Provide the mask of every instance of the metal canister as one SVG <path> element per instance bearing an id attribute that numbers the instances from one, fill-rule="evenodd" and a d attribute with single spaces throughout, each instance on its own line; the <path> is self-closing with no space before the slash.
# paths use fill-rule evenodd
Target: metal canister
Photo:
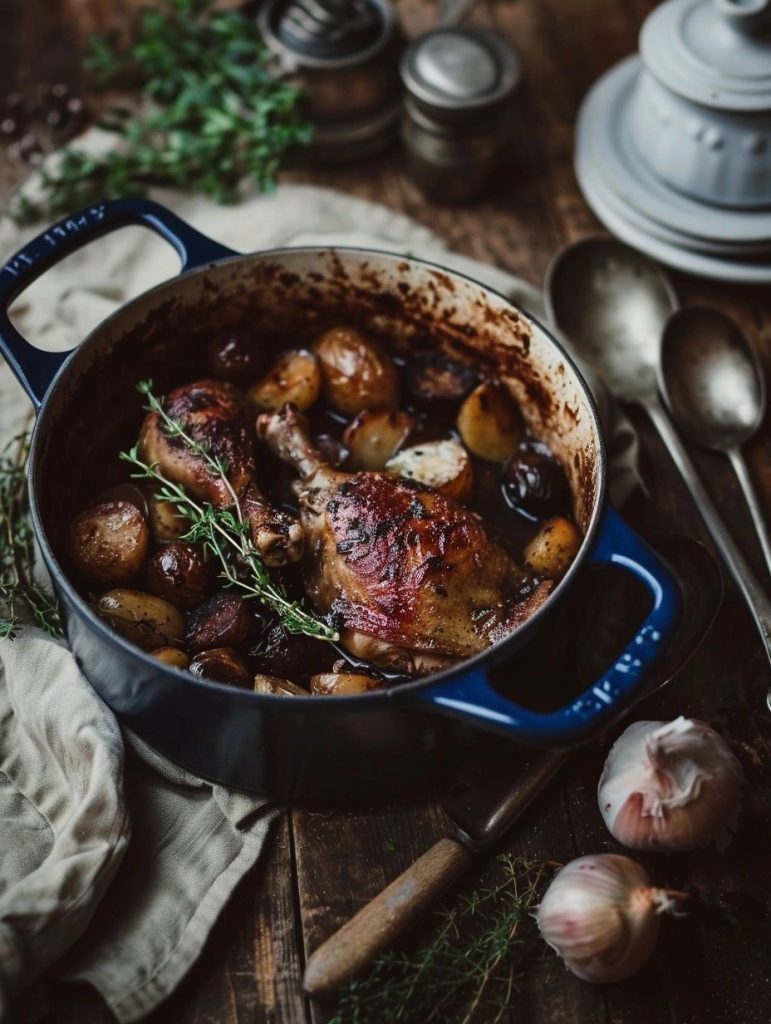
<path id="1" fill-rule="evenodd" d="M 408 171 L 426 196 L 434 201 L 448 203 L 470 201 L 484 192 L 510 138 L 512 96 L 521 77 L 521 65 L 517 54 L 508 42 L 492 31 L 477 26 L 440 27 L 416 39 L 404 54 L 401 63 L 401 75 L 406 94 L 401 131 Z"/>
<path id="2" fill-rule="evenodd" d="M 305 95 L 304 113 L 315 130 L 309 153 L 313 159 L 329 162 L 349 161 L 369 156 L 396 140 L 401 111 L 401 89 L 398 70 L 404 38 L 394 16 L 390 0 L 264 0 L 258 11 L 258 24 L 262 38 L 274 55 L 278 71 L 302 89 Z"/>

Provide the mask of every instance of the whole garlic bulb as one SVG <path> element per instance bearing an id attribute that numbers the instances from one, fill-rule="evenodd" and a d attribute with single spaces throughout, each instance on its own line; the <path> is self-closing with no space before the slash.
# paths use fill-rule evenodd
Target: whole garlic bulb
<path id="1" fill-rule="evenodd" d="M 599 807 L 606 825 L 614 838 L 627 847 L 639 850 L 683 851 L 705 846 L 715 839 L 719 846 L 726 844 L 737 818 L 742 777 L 741 767 L 722 737 L 707 725 L 681 716 L 671 722 L 637 722 L 628 727 L 609 752 L 598 787 Z"/>
<path id="2" fill-rule="evenodd" d="M 572 861 L 560 870 L 546 892 L 535 914 L 541 935 L 563 959 L 567 967 L 580 978 L 588 981 L 606 983 L 623 980 L 641 968 L 651 955 L 659 933 L 660 913 L 675 910 L 683 894 L 651 887 L 645 870 L 632 859 L 622 855 L 601 854 L 581 857 Z"/>

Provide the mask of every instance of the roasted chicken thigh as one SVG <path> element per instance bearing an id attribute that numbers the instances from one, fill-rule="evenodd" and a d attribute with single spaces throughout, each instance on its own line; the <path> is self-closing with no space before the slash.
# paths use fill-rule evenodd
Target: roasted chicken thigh
<path id="1" fill-rule="evenodd" d="M 249 426 L 240 393 L 231 385 L 212 380 L 203 380 L 179 387 L 169 394 L 165 403 L 165 410 L 171 418 L 179 422 L 195 442 L 207 445 L 213 455 L 223 460 L 228 465 L 228 479 L 241 504 L 244 516 L 249 521 L 254 542 L 267 565 L 274 567 L 299 560 L 303 549 L 303 529 L 295 518 L 274 507 L 264 498 L 257 485 Z M 190 449 L 182 439 L 170 437 L 165 431 L 157 413 L 149 412 L 142 425 L 139 439 L 141 452 L 146 461 L 156 465 L 168 479 L 184 487 L 191 495 L 220 507 L 231 506 L 233 499 L 224 481 L 210 470 L 204 458 Z"/>
<path id="2" fill-rule="evenodd" d="M 355 655 L 408 672 L 427 673 L 474 655 L 504 636 L 544 601 L 554 584 L 546 581 L 535 585 L 488 533 L 481 517 L 456 502 L 414 482 L 383 472 L 347 473 L 330 468 L 310 442 L 304 418 L 289 404 L 279 412 L 261 414 L 257 420 L 257 434 L 279 457 L 297 469 L 300 478 L 294 485 L 306 538 L 305 575 L 308 594 L 317 608 L 340 622 L 343 643 Z"/>

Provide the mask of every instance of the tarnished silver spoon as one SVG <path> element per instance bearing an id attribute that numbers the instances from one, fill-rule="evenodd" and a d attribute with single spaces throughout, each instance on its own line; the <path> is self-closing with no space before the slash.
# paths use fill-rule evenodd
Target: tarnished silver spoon
<path id="1" fill-rule="evenodd" d="M 675 463 L 754 618 L 768 658 L 771 663 L 771 602 L 723 521 L 659 398 L 657 378 L 662 336 L 668 320 L 677 308 L 677 298 L 667 278 L 652 261 L 627 245 L 611 239 L 589 238 L 565 247 L 555 256 L 546 277 L 546 307 L 551 320 L 574 343 L 580 355 L 593 364 L 617 398 L 638 403 L 647 413 Z M 771 710 L 771 690 L 768 701 Z"/>
<path id="2" fill-rule="evenodd" d="M 760 427 L 766 412 L 766 392 L 764 375 L 758 359 L 743 332 L 731 318 L 716 309 L 693 307 L 676 312 L 669 320 L 662 336 L 659 385 L 668 408 L 677 426 L 694 442 L 705 447 L 724 452 L 728 457 L 742 487 L 770 573 L 771 569 L 771 539 L 761 506 L 741 449 Z"/>

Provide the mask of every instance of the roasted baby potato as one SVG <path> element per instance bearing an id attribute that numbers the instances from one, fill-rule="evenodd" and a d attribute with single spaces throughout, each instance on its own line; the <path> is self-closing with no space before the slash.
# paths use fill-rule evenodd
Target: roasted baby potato
<path id="1" fill-rule="evenodd" d="M 160 543 L 166 543 L 177 540 L 183 536 L 189 528 L 190 524 L 185 517 L 178 514 L 173 504 L 160 500 L 153 488 L 147 488 L 146 494 L 148 511 L 148 520 L 153 538 Z"/>
<path id="2" fill-rule="evenodd" d="M 154 651 L 161 647 L 171 646 L 182 641 L 185 628 L 184 617 L 174 605 L 158 596 L 140 591 L 124 588 L 115 588 L 104 593 L 97 601 L 96 610 L 117 632 L 146 651 Z"/>
<path id="3" fill-rule="evenodd" d="M 228 646 L 200 651 L 190 662 L 187 670 L 193 675 L 241 688 L 249 688 L 251 682 L 249 672 L 245 662 L 238 652 Z"/>
<path id="4" fill-rule="evenodd" d="M 291 402 L 301 410 L 306 410 L 316 402 L 322 390 L 322 374 L 318 359 L 311 351 L 300 349 L 282 353 L 263 377 L 248 389 L 247 396 L 256 409 L 263 411 L 276 411 L 282 408 L 287 402 Z"/>
<path id="5" fill-rule="evenodd" d="M 407 389 L 410 395 L 422 405 L 434 407 L 448 406 L 461 401 L 472 391 L 479 381 L 479 373 L 475 367 L 452 358 L 442 351 L 419 352 L 408 360 L 405 372 Z"/>
<path id="6" fill-rule="evenodd" d="M 93 580 L 103 583 L 114 583 L 127 581 L 138 574 L 143 565 L 148 549 L 150 535 L 144 516 L 134 503 L 123 500 L 108 500 L 91 504 L 78 514 L 71 523 L 67 539 L 69 555 L 78 571 Z"/>
<path id="7" fill-rule="evenodd" d="M 216 583 L 216 576 L 213 563 L 206 559 L 203 547 L 180 541 L 174 541 L 159 549 L 149 561 L 147 569 L 147 584 L 150 591 L 172 602 L 181 608 L 189 609 L 201 604 L 211 593 Z"/>
<path id="8" fill-rule="evenodd" d="M 258 625 L 249 602 L 233 592 L 217 592 L 189 614 L 185 634 L 185 644 L 191 651 L 196 652 L 209 648 L 234 647 L 246 646 L 255 639 Z"/>
<path id="9" fill-rule="evenodd" d="M 214 376 L 221 380 L 236 383 L 252 380 L 263 368 L 265 364 L 264 350 L 260 348 L 257 338 L 250 332 L 240 329 L 231 329 L 222 331 L 211 337 L 207 344 L 207 355 L 210 368 Z"/>
<path id="10" fill-rule="evenodd" d="M 257 674 L 254 678 L 254 690 L 256 693 L 288 696 L 307 696 L 308 692 L 290 680 L 262 674 Z"/>
<path id="11" fill-rule="evenodd" d="M 447 439 L 418 444 L 401 451 L 388 461 L 386 465 L 387 471 L 396 475 L 414 480 L 460 502 L 466 501 L 470 496 L 473 486 L 473 470 L 471 460 L 465 448 L 457 440 Z"/>
<path id="12" fill-rule="evenodd" d="M 153 657 L 167 665 L 182 669 L 187 669 L 190 663 L 190 656 L 185 652 L 178 648 L 170 646 L 165 646 L 156 649 L 151 652 Z"/>
<path id="13" fill-rule="evenodd" d="M 502 462 L 510 458 L 519 445 L 524 435 L 524 422 L 515 400 L 504 383 L 497 380 L 487 380 L 478 386 L 465 400 L 458 414 L 457 427 L 464 444 L 474 454 L 488 461 Z"/>
<path id="14" fill-rule="evenodd" d="M 108 489 L 100 494 L 96 500 L 99 502 L 116 501 L 125 501 L 135 505 L 147 521 L 149 512 L 147 498 L 141 489 L 132 483 L 120 483 Z"/>
<path id="15" fill-rule="evenodd" d="M 310 692 L 315 695 L 353 695 L 384 688 L 384 681 L 364 674 L 341 672 L 337 672 L 314 674 L 310 680 Z"/>
<path id="16" fill-rule="evenodd" d="M 343 442 L 350 452 L 349 465 L 352 470 L 382 470 L 388 461 L 404 444 L 415 425 L 413 417 L 407 413 L 399 410 L 380 409 L 362 411 L 349 423 L 343 434 Z"/>
<path id="17" fill-rule="evenodd" d="M 555 578 L 561 577 L 566 572 L 580 548 L 581 538 L 576 526 L 565 517 L 554 517 L 544 522 L 536 534 L 524 549 L 523 556 L 525 566 L 535 574 Z"/>
<path id="18" fill-rule="evenodd" d="M 326 331 L 315 341 L 313 348 L 321 363 L 325 395 L 330 405 L 340 413 L 352 416 L 365 409 L 392 408 L 397 404 L 398 392 L 398 381 L 396 368 L 390 357 L 381 347 L 354 328 L 337 327 Z"/>

